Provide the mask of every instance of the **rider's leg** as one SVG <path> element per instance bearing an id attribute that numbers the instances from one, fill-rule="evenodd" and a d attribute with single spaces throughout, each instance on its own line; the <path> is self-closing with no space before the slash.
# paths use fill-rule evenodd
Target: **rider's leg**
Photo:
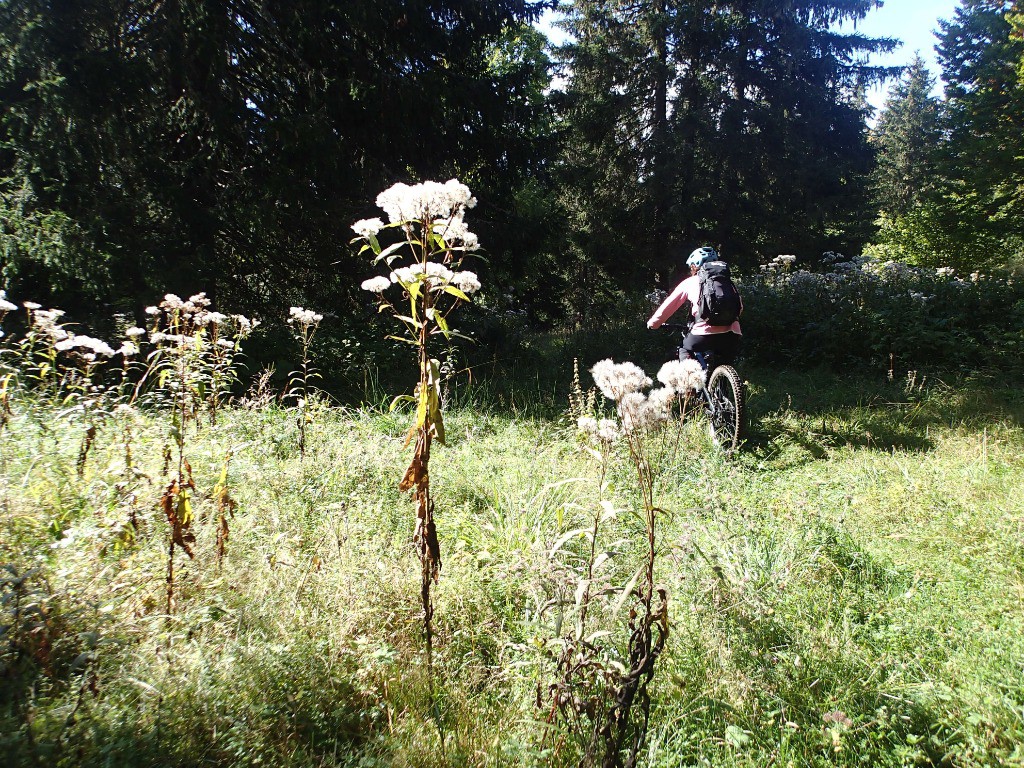
<path id="1" fill-rule="evenodd" d="M 680 359 L 693 358 L 695 353 L 711 353 L 713 367 L 722 364 L 732 363 L 738 354 L 742 337 L 732 332 L 717 334 L 695 334 L 691 333 L 686 336 L 680 349 Z"/>

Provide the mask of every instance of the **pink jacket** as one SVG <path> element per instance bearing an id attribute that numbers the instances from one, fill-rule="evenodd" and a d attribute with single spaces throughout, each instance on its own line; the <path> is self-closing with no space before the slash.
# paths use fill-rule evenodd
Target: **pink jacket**
<path id="1" fill-rule="evenodd" d="M 697 335 L 707 335 L 731 332 L 741 335 L 741 328 L 738 320 L 727 326 L 712 326 L 697 317 L 697 304 L 699 296 L 699 275 L 692 275 L 682 281 L 657 309 L 648 321 L 648 327 L 654 329 L 660 327 L 673 314 L 687 302 L 690 302 L 690 310 L 695 322 L 690 332 Z M 742 298 L 741 300 L 741 314 L 742 312 Z"/>

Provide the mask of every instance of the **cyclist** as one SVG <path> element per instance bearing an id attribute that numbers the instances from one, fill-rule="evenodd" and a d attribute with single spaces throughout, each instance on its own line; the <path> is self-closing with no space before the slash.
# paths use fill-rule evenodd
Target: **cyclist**
<path id="1" fill-rule="evenodd" d="M 716 365 L 734 362 L 743 339 L 738 319 L 729 325 L 718 326 L 710 325 L 698 316 L 698 300 L 700 296 L 700 278 L 697 271 L 707 262 L 720 260 L 717 252 L 712 247 L 700 247 L 693 251 L 686 261 L 691 275 L 682 281 L 662 303 L 647 322 L 647 328 L 654 329 L 660 327 L 669 317 L 688 303 L 691 316 L 687 333 L 680 348 L 680 359 L 695 359 L 695 353 L 712 353 Z M 742 314 L 742 299 L 739 307 Z"/>

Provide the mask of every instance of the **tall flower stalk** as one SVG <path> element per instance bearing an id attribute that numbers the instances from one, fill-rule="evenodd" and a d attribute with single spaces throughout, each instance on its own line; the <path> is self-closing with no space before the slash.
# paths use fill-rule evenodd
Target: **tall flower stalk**
<path id="1" fill-rule="evenodd" d="M 296 399 L 298 414 L 298 423 L 300 458 L 304 459 L 306 447 L 306 429 L 310 420 L 309 409 L 309 394 L 312 381 L 321 376 L 312 366 L 310 352 L 313 338 L 324 315 L 303 308 L 292 306 L 288 321 L 302 347 L 302 359 L 301 370 L 292 372 L 290 376 L 288 394 Z"/>
<path id="2" fill-rule="evenodd" d="M 595 760 L 597 753 L 604 752 L 600 764 L 605 768 L 635 765 L 647 734 L 650 704 L 648 687 L 669 632 L 667 590 L 656 583 L 657 525 L 660 510 L 654 504 L 655 471 L 653 459 L 654 432 L 672 417 L 675 404 L 685 414 L 692 394 L 703 386 L 703 371 L 695 361 L 674 362 L 664 365 L 657 375 L 663 386 L 643 394 L 653 381 L 639 367 L 629 362 L 617 364 L 610 359 L 596 363 L 591 372 L 602 394 L 615 402 L 619 424 L 603 424 L 593 419 L 581 419 L 579 425 L 582 430 L 610 440 L 619 437 L 626 445 L 636 472 L 645 538 L 644 558 L 640 569 L 623 591 L 622 600 L 630 603 L 625 669 L 615 675 L 611 682 L 610 704 L 602 716 L 595 717 L 588 760 Z"/>
<path id="3" fill-rule="evenodd" d="M 187 448 L 188 428 L 197 426 L 200 410 L 205 402 L 214 420 L 220 397 L 234 377 L 232 363 L 239 350 L 239 343 L 259 322 L 237 315 L 230 317 L 209 310 L 210 302 L 203 292 L 184 300 L 173 294 L 167 294 L 162 303 L 145 310 L 154 320 L 148 340 L 153 349 L 149 356 L 149 365 L 137 384 L 133 402 L 152 375 L 156 374 L 160 389 L 170 393 L 171 434 L 177 455 L 168 448 L 165 452 L 165 469 L 170 475 L 160 503 L 169 527 L 166 579 L 166 613 L 169 618 L 174 612 L 175 575 L 174 560 L 176 549 L 182 549 L 191 559 L 195 537 L 191 529 L 194 519 L 193 504 L 196 488 Z"/>
<path id="4" fill-rule="evenodd" d="M 386 273 L 365 280 L 360 287 L 378 296 L 379 312 L 388 312 L 402 325 L 402 334 L 390 337 L 415 347 L 420 378 L 414 394 L 397 397 L 391 408 L 403 401 L 415 403 L 415 417 L 407 436 L 406 445 L 414 444 L 412 459 L 398 486 L 401 490 L 411 492 L 417 510 L 414 540 L 421 563 L 421 601 L 428 666 L 432 681 L 433 625 L 432 585 L 438 581 L 442 563 L 430 484 L 429 467 L 433 442 L 445 444 L 441 399 L 441 365 L 432 355 L 433 341 L 439 335 L 450 341 L 457 333 L 449 324 L 449 314 L 481 286 L 475 273 L 460 270 L 465 254 L 478 248 L 477 237 L 464 225 L 464 213 L 476 203 L 467 186 L 452 179 L 446 183 L 428 182 L 411 186 L 399 183 L 380 194 L 375 202 L 389 216 L 387 225 L 378 218 L 362 220 L 353 225 L 362 253 L 373 254 L 373 264 Z"/>

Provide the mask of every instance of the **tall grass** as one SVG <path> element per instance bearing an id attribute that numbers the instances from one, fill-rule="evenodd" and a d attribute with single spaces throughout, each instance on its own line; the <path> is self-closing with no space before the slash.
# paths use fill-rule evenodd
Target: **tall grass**
<path id="1" fill-rule="evenodd" d="M 219 408 L 217 422 L 193 422 L 187 439 L 194 478 L 194 559 L 178 564 L 174 616 L 164 610 L 166 526 L 159 509 L 166 428 L 159 410 L 134 410 L 124 417 L 133 437 L 130 460 L 120 431 L 99 430 L 82 477 L 75 470 L 82 434 L 64 428 L 59 404 L 20 390 L 11 397 L 3 437 L 2 598 L 0 648 L 0 751 L 10 765 L 437 765 L 441 755 L 438 730 L 422 715 L 430 702 L 411 526 L 394 478 L 402 473 L 407 414 L 365 409 L 313 408 L 316 427 L 300 436 L 293 411 L 270 402 Z M 1024 620 L 1019 609 L 1023 559 L 1024 403 L 1018 390 L 984 377 L 909 382 L 748 369 L 755 433 L 747 449 L 731 460 L 712 450 L 700 421 L 689 424 L 677 457 L 660 471 L 658 581 L 672 596 L 671 632 L 651 687 L 650 727 L 641 760 L 646 765 L 1011 765 L 1024 759 Z M 557 414 L 555 394 L 549 406 L 453 407 L 446 419 L 447 448 L 431 468 L 446 517 L 444 577 L 435 588 L 438 698 L 450 766 L 572 764 L 572 752 L 554 753 L 543 738 L 545 710 L 536 706 L 556 662 L 543 651 L 572 610 L 583 540 L 556 546 L 570 530 L 591 526 L 602 495 L 596 463 Z M 627 581 L 643 558 L 642 524 L 622 512 L 602 523 L 609 580 Z M 608 464 L 602 498 L 621 511 L 635 502 L 629 457 L 615 453 Z M 218 558 L 218 482 L 230 453 L 231 497 L 237 504 L 226 556 Z M 136 480 L 133 528 L 121 483 L 129 471 Z"/>

